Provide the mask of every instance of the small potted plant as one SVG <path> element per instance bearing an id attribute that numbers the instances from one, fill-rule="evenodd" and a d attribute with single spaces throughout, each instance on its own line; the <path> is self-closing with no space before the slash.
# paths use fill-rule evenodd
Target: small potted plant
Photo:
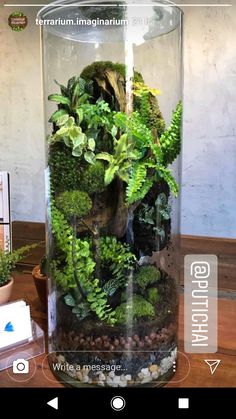
<path id="1" fill-rule="evenodd" d="M 47 259 L 45 255 L 41 260 L 39 264 L 35 266 L 32 272 L 32 274 L 37 292 L 43 311 L 47 311 Z"/>
<path id="2" fill-rule="evenodd" d="M 33 244 L 29 246 L 25 246 L 13 251 L 4 250 L 0 249 L 0 305 L 8 302 L 10 298 L 14 281 L 13 277 L 11 276 L 12 272 L 15 268 L 17 263 L 21 260 L 28 255 L 31 249 L 37 246 L 37 244 Z"/>

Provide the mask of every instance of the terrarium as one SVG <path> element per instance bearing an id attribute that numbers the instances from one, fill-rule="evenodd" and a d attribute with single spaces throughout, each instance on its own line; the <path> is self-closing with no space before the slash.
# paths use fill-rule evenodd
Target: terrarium
<path id="1" fill-rule="evenodd" d="M 47 162 L 46 170 L 47 212 L 47 251 L 49 286 L 49 352 L 50 366 L 57 377 L 65 383 L 76 386 L 105 386 L 116 387 L 161 385 L 171 378 L 177 355 L 178 293 L 177 288 L 180 267 L 179 258 L 179 218 L 182 93 L 182 11 L 169 1 L 128 2 L 120 1 L 71 1 L 56 1 L 41 10 L 38 17 L 42 30 L 42 45 Z"/>

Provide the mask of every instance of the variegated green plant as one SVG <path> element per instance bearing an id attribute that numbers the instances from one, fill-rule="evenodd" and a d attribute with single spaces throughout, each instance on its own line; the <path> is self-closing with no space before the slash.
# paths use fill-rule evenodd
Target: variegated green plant
<path id="1" fill-rule="evenodd" d="M 95 148 L 95 140 L 92 138 L 88 138 L 84 132 L 83 132 L 81 127 L 76 124 L 74 117 L 66 115 L 63 115 L 58 119 L 56 124 L 59 128 L 55 133 L 51 135 L 49 139 L 49 143 L 52 144 L 56 142 L 64 142 L 66 146 L 72 149 L 72 155 L 76 157 L 80 157 L 83 155 L 84 158 L 88 163 L 93 164 L 95 161 L 95 156 L 94 152 Z"/>

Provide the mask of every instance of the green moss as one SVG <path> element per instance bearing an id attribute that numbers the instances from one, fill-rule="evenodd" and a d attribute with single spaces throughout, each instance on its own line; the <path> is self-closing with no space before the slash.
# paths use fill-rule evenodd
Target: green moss
<path id="1" fill-rule="evenodd" d="M 151 303 L 144 299 L 142 296 L 138 295 L 134 295 L 132 299 L 131 299 L 127 302 L 122 304 L 116 308 L 115 313 L 115 317 L 117 321 L 118 324 L 121 324 L 126 323 L 128 317 L 132 316 L 134 320 L 136 320 L 142 318 L 150 319 L 154 317 L 155 316 L 155 312 L 154 308 Z"/>
<path id="2" fill-rule="evenodd" d="M 156 132 L 159 138 L 162 135 L 165 129 L 165 122 L 163 118 L 162 114 L 160 110 L 157 98 L 150 93 L 142 95 L 141 97 L 134 97 L 134 108 L 140 113 L 142 120 L 143 124 L 144 124 L 151 130 Z"/>
<path id="3" fill-rule="evenodd" d="M 103 165 L 102 163 L 97 161 L 95 164 L 87 166 L 85 170 L 83 171 L 83 175 L 81 180 L 80 189 L 85 191 L 90 194 L 97 192 L 101 192 L 105 189 L 104 178 L 105 174 L 105 170 Z"/>
<path id="4" fill-rule="evenodd" d="M 153 305 L 154 305 L 158 302 L 159 298 L 159 296 L 158 289 L 154 287 L 147 289 L 147 300 Z"/>
<path id="5" fill-rule="evenodd" d="M 56 199 L 56 205 L 59 210 L 61 210 L 67 219 L 71 219 L 73 217 L 80 218 L 87 215 L 91 209 L 92 207 L 92 202 L 90 198 L 86 192 L 83 192 L 79 190 L 74 190 L 76 191 L 66 191 L 60 194 Z"/>
<path id="6" fill-rule="evenodd" d="M 50 179 L 52 188 L 57 194 L 66 190 L 70 190 L 79 189 L 80 187 L 82 175 L 82 170 L 81 159 L 77 157 L 72 156 L 71 150 L 63 144 L 56 144 L 51 146 L 49 152 L 49 159 Z"/>
<path id="7" fill-rule="evenodd" d="M 160 279 L 161 274 L 159 270 L 155 267 L 150 265 L 148 265 L 140 268 L 139 272 L 134 276 L 134 282 L 138 284 L 141 288 L 145 289 L 147 286 L 152 284 L 156 282 Z"/>
<path id="8" fill-rule="evenodd" d="M 95 62 L 88 66 L 84 68 L 80 76 L 82 78 L 86 80 L 94 80 L 96 76 L 97 77 L 102 78 L 104 77 L 104 72 L 109 69 L 115 71 L 117 71 L 124 79 L 124 81 L 126 77 L 125 64 L 118 63 L 114 63 L 110 61 L 95 61 Z M 137 82 L 143 82 L 143 78 L 141 74 L 139 72 L 135 71 L 134 72 L 134 81 Z"/>

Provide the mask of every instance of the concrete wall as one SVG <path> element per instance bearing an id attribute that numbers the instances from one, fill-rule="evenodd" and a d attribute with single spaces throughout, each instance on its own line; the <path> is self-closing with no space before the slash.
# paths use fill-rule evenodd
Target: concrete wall
<path id="1" fill-rule="evenodd" d="M 236 237 L 236 177 L 235 173 L 236 161 L 236 67 L 235 46 L 236 10 L 235 6 L 231 8 L 185 8 L 185 51 L 184 132 L 183 165 L 182 233 L 200 235 L 224 237 Z M 22 33 L 15 33 L 7 26 L 7 18 L 12 9 L 0 8 L 0 15 L 3 26 L 0 30 L 1 59 L 0 76 L 1 80 L 0 147 L 0 170 L 7 170 L 11 173 L 12 189 L 12 207 L 14 220 L 44 221 L 44 147 L 43 119 L 41 103 L 40 55 L 39 50 L 39 29 L 34 24 L 34 19 L 37 9 L 31 8 L 23 9 L 29 18 L 29 26 Z"/>
<path id="2" fill-rule="evenodd" d="M 0 78 L 1 82 L 0 95 L 1 104 L 0 121 L 0 170 L 7 170 L 11 177 L 11 189 L 12 219 L 26 221 L 44 221 L 44 134 L 41 92 L 41 75 L 39 45 L 40 40 L 38 27 L 34 24 L 34 17 L 37 9 L 21 8 L 26 14 L 29 20 L 28 27 L 20 33 L 12 31 L 6 22 L 12 10 L 16 12 L 17 8 L 0 8 L 0 19 L 1 23 L 0 32 Z"/>
<path id="3" fill-rule="evenodd" d="M 185 71 L 184 124 L 183 171 L 182 229 L 182 233 L 198 235 L 226 237 L 236 238 L 236 92 L 236 55 L 235 48 L 236 26 L 236 6 L 229 8 L 198 8 L 191 10 L 186 8 L 185 43 Z"/>

